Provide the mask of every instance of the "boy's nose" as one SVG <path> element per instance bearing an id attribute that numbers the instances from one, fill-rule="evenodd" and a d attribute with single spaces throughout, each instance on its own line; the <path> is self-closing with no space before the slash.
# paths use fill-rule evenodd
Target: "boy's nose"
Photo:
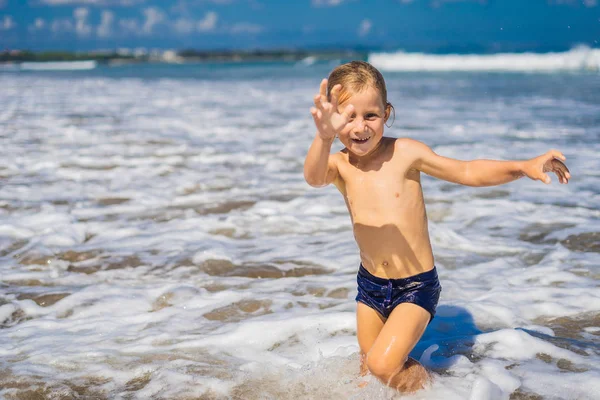
<path id="1" fill-rule="evenodd" d="M 364 132 L 366 128 L 366 125 L 364 120 L 355 120 L 354 127 L 354 131 L 357 132 Z"/>

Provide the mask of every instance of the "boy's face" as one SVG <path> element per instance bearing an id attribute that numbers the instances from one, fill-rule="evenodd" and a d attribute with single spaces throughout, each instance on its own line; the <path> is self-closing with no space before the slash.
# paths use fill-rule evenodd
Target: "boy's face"
<path id="1" fill-rule="evenodd" d="M 349 104 L 354 105 L 354 111 L 350 118 L 350 120 L 338 135 L 340 140 L 348 150 L 358 156 L 363 156 L 367 155 L 375 149 L 383 136 L 384 126 L 389 114 L 385 107 L 378 91 L 371 87 L 359 92 L 350 92 L 351 96 L 337 107 L 340 112 Z"/>

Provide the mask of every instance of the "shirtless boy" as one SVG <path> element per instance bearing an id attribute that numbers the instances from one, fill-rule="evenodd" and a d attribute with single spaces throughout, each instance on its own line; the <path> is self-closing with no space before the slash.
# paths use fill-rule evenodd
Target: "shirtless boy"
<path id="1" fill-rule="evenodd" d="M 378 70 L 366 62 L 354 61 L 335 68 L 327 79 L 323 80 L 311 111 L 317 131 L 306 157 L 304 168 L 305 179 L 311 186 L 320 187 L 333 183 L 343 196 L 352 220 L 354 235 L 360 251 L 361 264 L 358 272 L 357 321 L 357 334 L 361 355 L 361 374 L 371 373 L 384 383 L 402 392 L 412 392 L 421 388 L 431 379 L 426 369 L 409 355 L 434 316 L 441 289 L 434 263 L 420 178 L 421 172 L 443 180 L 469 186 L 489 186 L 505 184 L 525 176 L 549 184 L 551 179 L 546 172 L 554 172 L 561 183 L 567 183 L 570 177 L 562 152 L 552 150 L 531 160 L 515 161 L 477 160 L 461 161 L 437 155 L 426 145 L 414 139 L 383 137 L 384 126 L 393 108 L 388 101 L 384 79 Z M 330 154 L 332 143 L 337 136 L 346 148 L 337 153 Z"/>

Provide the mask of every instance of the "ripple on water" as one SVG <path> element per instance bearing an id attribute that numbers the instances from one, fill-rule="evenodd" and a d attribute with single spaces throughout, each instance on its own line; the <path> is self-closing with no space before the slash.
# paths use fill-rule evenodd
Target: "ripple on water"
<path id="1" fill-rule="evenodd" d="M 519 388 L 512 393 L 509 398 L 511 400 L 543 400 L 543 397 L 534 393 L 523 391 Z"/>
<path id="2" fill-rule="evenodd" d="M 326 297 L 336 299 L 347 299 L 350 290 L 346 288 L 342 287 L 340 288 L 330 289 L 320 286 L 308 285 L 304 287 L 302 286 L 298 287 L 291 292 L 292 295 L 297 296 L 301 296 L 310 295 L 316 297 Z"/>
<path id="3" fill-rule="evenodd" d="M 7 369 L 0 372 L 0 386 L 4 391 L 5 399 L 9 400 L 58 399 L 72 399 L 77 398 L 96 399 L 101 400 L 111 398 L 106 390 L 102 389 L 102 385 L 110 382 L 110 379 L 98 376 L 84 376 L 73 379 L 67 381 L 55 380 L 51 382 L 46 381 L 36 376 L 25 376 L 18 374 L 14 374 L 12 370 Z"/>
<path id="4" fill-rule="evenodd" d="M 581 252 L 591 252 L 600 253 L 600 232 L 588 232 L 580 234 L 567 236 L 567 238 L 561 241 L 561 244 L 568 248 L 569 250 Z"/>
<path id="5" fill-rule="evenodd" d="M 328 269 L 317 265 L 303 265 L 285 270 L 278 268 L 277 263 L 268 264 L 250 263 L 245 263 L 237 265 L 228 260 L 216 259 L 210 259 L 202 262 L 199 266 L 200 270 L 212 276 L 232 277 L 263 278 L 275 278 L 275 279 L 287 277 L 302 277 L 310 275 L 323 275 L 332 272 Z"/>
<path id="6" fill-rule="evenodd" d="M 230 322 L 238 322 L 250 317 L 258 316 L 272 313 L 270 307 L 272 302 L 268 300 L 244 300 L 216 309 L 202 315 L 207 319 L 215 321 Z"/>
<path id="7" fill-rule="evenodd" d="M 534 320 L 534 323 L 540 325 L 550 327 L 557 336 L 574 339 L 583 339 L 587 338 L 589 334 L 586 332 L 586 328 L 600 327 L 600 312 L 592 312 L 566 317 L 567 316 L 549 318 L 545 317 Z M 597 345 L 599 352 L 600 350 L 600 345 Z"/>
<path id="8" fill-rule="evenodd" d="M 0 250 L 0 257 L 3 257 L 15 252 L 24 247 L 28 242 L 27 240 L 16 240 L 13 242 L 11 242 L 5 247 Z"/>
<path id="9" fill-rule="evenodd" d="M 28 293 L 20 293 L 16 296 L 18 300 L 23 300 L 30 299 L 34 301 L 37 305 L 43 307 L 47 307 L 52 305 L 64 298 L 72 294 L 70 293 L 48 293 L 44 294 Z"/>
<path id="10" fill-rule="evenodd" d="M 97 203 L 102 206 L 106 206 L 117 205 L 125 203 L 131 200 L 130 198 L 109 197 L 105 198 L 100 198 L 96 200 Z"/>
<path id="11" fill-rule="evenodd" d="M 545 239 L 548 235 L 556 231 L 573 227 L 576 225 L 565 223 L 551 223 L 547 224 L 539 223 L 534 223 L 529 225 L 522 229 L 519 235 L 520 240 L 534 244 L 554 244 L 559 240 L 555 239 Z"/>
<path id="12" fill-rule="evenodd" d="M 138 256 L 134 255 L 127 255 L 121 256 L 107 255 L 108 259 L 100 259 L 93 263 L 84 263 L 79 265 L 71 264 L 68 266 L 67 271 L 71 272 L 88 274 L 89 275 L 101 271 L 113 270 L 117 269 L 134 268 L 144 264 Z"/>

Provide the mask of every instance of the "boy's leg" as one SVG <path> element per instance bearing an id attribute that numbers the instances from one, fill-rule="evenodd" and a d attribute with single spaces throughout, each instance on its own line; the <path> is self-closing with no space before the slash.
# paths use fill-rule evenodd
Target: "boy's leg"
<path id="1" fill-rule="evenodd" d="M 429 374 L 421 364 L 408 356 L 423 334 L 430 320 L 430 313 L 424 309 L 412 303 L 401 303 L 394 309 L 385 323 L 373 345 L 367 353 L 367 366 L 371 373 L 376 376 L 383 382 L 391 387 L 403 392 L 413 392 L 422 388 L 429 379 Z"/>
<path id="2" fill-rule="evenodd" d="M 363 376 L 368 372 L 366 361 L 366 355 L 373 345 L 384 325 L 385 320 L 377 311 L 361 302 L 357 302 L 357 334 L 360 350 L 360 375 Z"/>

